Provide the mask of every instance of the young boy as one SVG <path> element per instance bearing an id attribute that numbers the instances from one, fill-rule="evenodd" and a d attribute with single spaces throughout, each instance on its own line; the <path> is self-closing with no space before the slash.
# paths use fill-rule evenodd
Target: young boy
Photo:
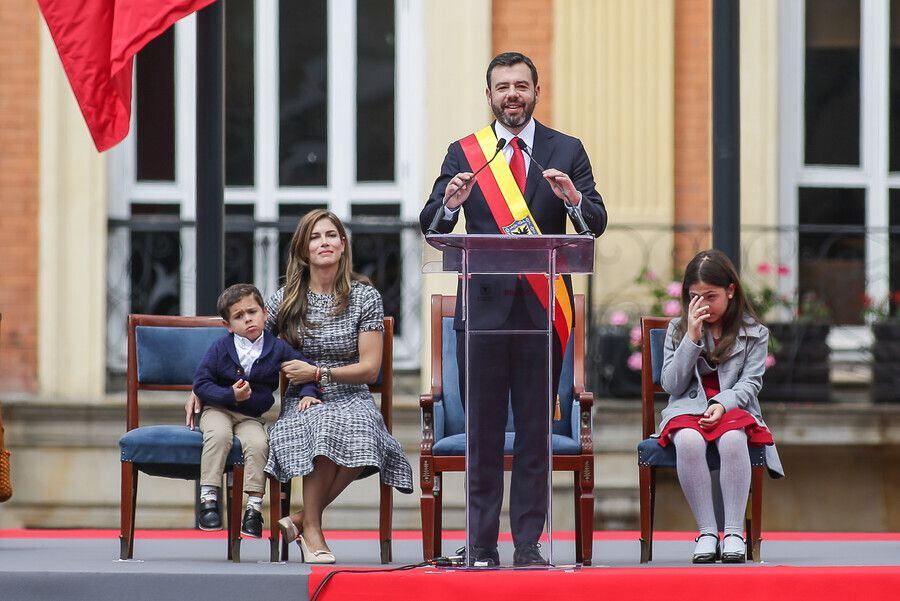
<path id="1" fill-rule="evenodd" d="M 241 533 L 254 538 L 261 538 L 263 521 L 261 507 L 265 481 L 264 469 L 268 454 L 268 439 L 261 415 L 274 405 L 273 391 L 278 387 L 280 363 L 294 359 L 308 361 L 302 354 L 274 335 L 263 333 L 267 315 L 259 289 L 249 284 L 236 284 L 224 290 L 217 302 L 217 310 L 226 321 L 229 334 L 216 341 L 207 352 L 197 369 L 193 389 L 203 405 L 199 423 L 203 436 L 199 527 L 204 530 L 222 529 L 218 506 L 218 492 L 227 456 L 231 448 L 233 434 L 241 441 L 244 458 L 244 489 L 248 496 L 247 506 L 241 523 Z M 313 382 L 301 386 L 300 397 L 319 397 L 320 393 Z"/>

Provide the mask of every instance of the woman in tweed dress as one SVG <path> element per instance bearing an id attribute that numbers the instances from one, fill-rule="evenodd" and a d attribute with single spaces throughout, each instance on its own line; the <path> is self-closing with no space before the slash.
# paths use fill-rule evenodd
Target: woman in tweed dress
<path id="1" fill-rule="evenodd" d="M 381 294 L 361 276 L 352 272 L 351 248 L 342 222 L 331 212 L 314 209 L 300 221 L 292 239 L 285 285 L 267 299 L 267 332 L 279 335 L 316 364 L 295 361 L 284 363 L 281 368 L 294 384 L 317 381 L 323 389 L 322 401 L 301 403 L 296 395 L 297 386 L 288 387 L 278 420 L 270 429 L 270 455 L 265 469 L 283 482 L 302 475 L 304 510 L 278 521 L 287 541 L 297 539 L 307 563 L 333 563 L 335 559 L 322 536 L 322 512 L 353 480 L 379 473 L 382 481 L 405 493 L 412 493 L 412 470 L 398 442 L 388 432 L 366 383 L 376 380 L 381 365 L 383 318 Z M 192 393 L 186 404 L 186 422 L 190 427 L 200 410 L 200 403 Z"/>
<path id="2" fill-rule="evenodd" d="M 361 276 L 352 272 L 351 248 L 343 225 L 334 214 L 324 210 L 313 210 L 300 221 L 291 242 L 285 285 L 267 300 L 267 330 L 277 334 L 316 363 L 289 361 L 281 367 L 292 383 L 285 396 L 280 416 L 270 429 L 270 456 L 265 470 L 283 481 L 302 475 L 304 510 L 278 522 L 288 540 L 297 539 L 307 563 L 331 563 L 335 562 L 322 533 L 322 512 L 354 480 L 378 473 L 383 482 L 405 493 L 412 493 L 412 470 L 398 442 L 388 432 L 366 383 L 376 380 L 381 365 L 383 320 L 383 307 L 380 293 Z M 316 380 L 323 390 L 322 401 L 307 396 L 302 402 L 295 396 L 296 385 Z"/>

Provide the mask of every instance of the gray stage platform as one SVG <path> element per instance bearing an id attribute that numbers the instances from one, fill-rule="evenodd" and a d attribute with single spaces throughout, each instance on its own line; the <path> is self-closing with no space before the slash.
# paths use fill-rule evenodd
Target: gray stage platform
<path id="1" fill-rule="evenodd" d="M 137 540 L 135 544 L 136 561 L 118 562 L 118 539 L 42 538 L 0 538 L 0 601 L 118 600 L 141 601 L 180 599 L 220 601 L 224 599 L 307 599 L 309 566 L 299 563 L 299 551 L 294 545 L 289 563 L 269 564 L 267 540 L 245 540 L 242 544 L 242 564 L 233 564 L 224 559 L 225 540 L 195 539 L 157 540 Z M 900 541 L 763 541 L 764 565 L 812 566 L 900 566 Z M 594 567 L 638 567 L 639 546 L 636 540 L 594 541 Z M 379 567 L 377 540 L 341 540 L 333 537 L 330 544 L 339 561 L 339 567 L 360 566 Z M 643 568 L 688 566 L 694 542 L 687 540 L 655 542 L 654 561 Z M 394 540 L 394 567 L 421 561 L 421 542 L 417 540 Z M 559 541 L 553 545 L 557 564 L 571 563 L 574 559 L 573 542 Z M 500 543 L 501 560 L 511 562 L 512 544 Z M 456 540 L 445 541 L 445 554 L 463 543 Z M 749 563 L 745 569 L 759 568 L 758 564 Z M 716 569 L 720 566 L 703 566 L 696 569 Z"/>

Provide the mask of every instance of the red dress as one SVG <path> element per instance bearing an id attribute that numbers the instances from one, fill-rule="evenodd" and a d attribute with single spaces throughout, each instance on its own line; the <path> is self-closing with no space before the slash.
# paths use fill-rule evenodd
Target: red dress
<path id="1" fill-rule="evenodd" d="M 690 428 L 696 430 L 708 441 L 716 440 L 726 432 L 731 430 L 742 429 L 746 432 L 749 443 L 757 446 L 774 444 L 774 440 L 769 430 L 765 427 L 759 425 L 751 414 L 745 410 L 738 408 L 726 411 L 714 428 L 707 430 L 700 428 L 699 421 L 702 415 L 693 415 L 689 414 L 677 416 L 668 421 L 660 435 L 658 441 L 661 446 L 667 446 L 670 441 L 670 436 L 676 431 L 683 428 Z M 712 373 L 702 376 L 701 381 L 708 400 L 720 392 L 719 382 L 717 372 Z"/>

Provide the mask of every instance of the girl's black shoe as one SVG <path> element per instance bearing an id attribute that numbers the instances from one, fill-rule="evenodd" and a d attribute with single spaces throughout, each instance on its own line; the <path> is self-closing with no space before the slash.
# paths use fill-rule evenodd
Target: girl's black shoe
<path id="1" fill-rule="evenodd" d="M 702 533 L 694 541 L 699 543 L 695 548 L 695 552 L 692 558 L 692 563 L 697 564 L 704 564 L 713 563 L 719 559 L 721 552 L 718 534 L 710 533 Z M 714 549 L 710 550 L 709 541 L 700 541 L 705 537 L 711 537 L 715 539 L 715 545 Z"/>

